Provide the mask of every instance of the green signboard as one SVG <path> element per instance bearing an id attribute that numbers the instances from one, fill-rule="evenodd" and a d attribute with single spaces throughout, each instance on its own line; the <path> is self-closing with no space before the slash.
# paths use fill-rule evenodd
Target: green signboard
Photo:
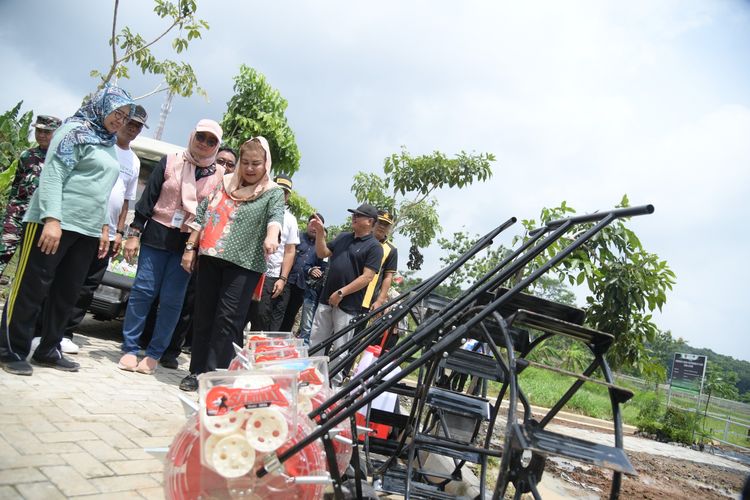
<path id="1" fill-rule="evenodd" d="M 682 389 L 699 393 L 701 392 L 706 366 L 707 356 L 699 355 L 675 353 L 672 366 L 671 387 Z"/>

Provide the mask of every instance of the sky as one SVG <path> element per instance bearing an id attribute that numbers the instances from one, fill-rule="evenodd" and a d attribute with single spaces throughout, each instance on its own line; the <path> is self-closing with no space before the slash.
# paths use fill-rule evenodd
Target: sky
<path id="1" fill-rule="evenodd" d="M 356 201 L 350 190 L 355 172 L 381 170 L 384 158 L 406 147 L 411 154 L 489 152 L 496 156 L 491 180 L 462 189 L 438 191 L 440 222 L 445 236 L 461 230 L 483 234 L 513 215 L 521 219 L 538 218 L 541 208 L 558 206 L 564 200 L 580 213 L 612 209 L 626 193 L 632 205 L 654 204 L 656 213 L 629 221 L 646 249 L 666 260 L 678 276 L 663 312 L 655 316 L 656 325 L 693 345 L 750 361 L 750 337 L 744 320 L 750 284 L 747 200 L 750 186 L 750 2 L 694 0 L 527 2 L 495 1 L 383 1 L 375 2 L 319 1 L 238 2 L 213 0 L 199 2 L 198 15 L 212 27 L 180 57 L 191 64 L 210 97 L 175 98 L 162 139 L 184 146 L 192 127 L 201 118 L 221 119 L 241 63 L 254 67 L 288 100 L 287 116 L 303 158 L 294 185 L 330 222 L 341 223 Z M 25 110 L 67 117 L 97 84 L 88 72 L 107 69 L 112 54 L 108 42 L 113 3 L 100 0 L 5 0 L 0 3 L 0 39 L 5 76 L 0 82 L 0 110 L 6 110 L 22 99 Z M 122 0 L 117 21 L 150 38 L 164 29 L 149 0 Z M 135 96 L 147 94 L 159 81 L 131 69 L 131 79 L 118 82 Z M 164 93 L 141 100 L 150 115 L 151 133 L 155 130 Z M 441 251 L 435 244 L 425 251 L 425 277 L 439 268 Z M 518 223 L 497 240 L 506 245 L 523 230 Z M 173 57 L 166 42 L 154 47 L 156 55 Z M 400 268 L 406 269 L 408 242 L 397 240 L 403 256 Z"/>

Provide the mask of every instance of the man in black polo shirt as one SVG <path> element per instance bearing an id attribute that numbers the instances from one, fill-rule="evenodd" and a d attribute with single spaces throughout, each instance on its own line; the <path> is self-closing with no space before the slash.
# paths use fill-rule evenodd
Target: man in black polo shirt
<path id="1" fill-rule="evenodd" d="M 316 252 L 319 258 L 329 257 L 328 276 L 326 283 L 320 295 L 319 304 L 314 317 L 309 344 L 313 346 L 329 338 L 332 334 L 344 328 L 361 310 L 366 288 L 380 268 L 383 254 L 382 246 L 372 235 L 372 230 L 378 215 L 374 206 L 362 203 L 357 209 L 348 209 L 352 214 L 352 232 L 340 233 L 331 243 L 326 243 L 324 226 L 318 217 L 310 221 L 316 231 Z M 343 344 L 351 337 L 351 332 L 334 343 L 334 348 Z"/>

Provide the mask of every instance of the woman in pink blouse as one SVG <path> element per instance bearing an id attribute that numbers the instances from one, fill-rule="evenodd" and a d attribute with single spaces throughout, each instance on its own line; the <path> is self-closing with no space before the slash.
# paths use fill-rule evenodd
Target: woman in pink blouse
<path id="1" fill-rule="evenodd" d="M 190 135 L 188 147 L 184 152 L 167 155 L 152 172 L 146 189 L 136 205 L 134 221 L 130 226 L 125 247 L 125 258 L 132 259 L 140 247 L 137 272 L 128 303 L 123 328 L 122 356 L 118 364 L 120 369 L 149 374 L 154 373 L 160 358 L 168 346 L 179 316 L 190 275 L 181 266 L 182 255 L 199 203 L 215 190 L 223 175 L 224 168 L 214 163 L 222 136 L 222 128 L 214 120 L 202 119 Z M 139 363 L 136 356 L 139 350 L 139 341 L 151 306 L 158 295 L 159 305 L 152 338 L 146 350 L 146 355 Z"/>

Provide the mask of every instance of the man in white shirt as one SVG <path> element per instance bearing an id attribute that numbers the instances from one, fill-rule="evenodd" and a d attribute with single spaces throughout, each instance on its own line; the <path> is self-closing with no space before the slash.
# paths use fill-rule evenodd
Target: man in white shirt
<path id="1" fill-rule="evenodd" d="M 300 243 L 297 220 L 286 206 L 285 211 L 280 244 L 276 252 L 267 258 L 267 267 L 261 300 L 257 302 L 252 302 L 248 317 L 252 331 L 278 331 L 283 320 L 289 297 L 287 286 L 288 277 L 293 265 L 296 253 L 296 246 Z M 292 190 L 292 183 L 291 178 L 285 175 L 279 175 L 273 179 L 284 191 L 285 197 L 287 203 Z"/>
<path id="2" fill-rule="evenodd" d="M 72 340 L 74 331 L 83 319 L 87 310 L 91 303 L 95 291 L 101 283 L 108 266 L 110 258 L 119 253 L 124 233 L 126 219 L 130 203 L 135 201 L 140 167 L 140 161 L 130 147 L 130 143 L 138 136 L 144 127 L 149 128 L 146 124 L 147 114 L 144 107 L 137 104 L 135 113 L 126 126 L 121 128 L 117 134 L 115 150 L 120 164 L 120 174 L 110 194 L 108 205 L 108 212 L 110 248 L 107 256 L 102 259 L 95 258 L 89 269 L 88 276 L 79 293 L 79 297 L 66 328 L 65 335 L 61 343 L 62 352 L 74 354 L 78 352 L 79 348 Z"/>

